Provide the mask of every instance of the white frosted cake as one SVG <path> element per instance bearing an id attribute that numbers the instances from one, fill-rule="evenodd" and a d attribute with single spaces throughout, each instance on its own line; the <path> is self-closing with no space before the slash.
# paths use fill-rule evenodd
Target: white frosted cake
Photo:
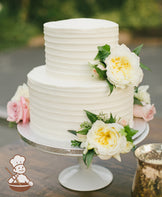
<path id="1" fill-rule="evenodd" d="M 60 143 L 69 144 L 73 136 L 66 130 L 71 129 L 79 129 L 80 123 L 86 120 L 86 116 L 84 110 L 87 110 L 97 114 L 101 112 L 110 114 L 111 113 L 115 116 L 124 118 L 127 122 L 132 123 L 133 119 L 133 101 L 134 89 L 133 87 L 119 88 L 115 88 L 111 94 L 110 93 L 109 87 L 106 82 L 92 77 L 92 72 L 88 62 L 94 59 L 97 53 L 97 46 L 101 46 L 107 44 L 114 48 L 118 43 L 118 24 L 110 21 L 95 19 L 86 19 L 72 19 L 46 23 L 44 24 L 45 44 L 45 49 L 46 65 L 35 67 L 28 75 L 28 81 L 30 100 L 30 126 L 31 130 L 41 136 L 48 139 L 52 139 Z"/>

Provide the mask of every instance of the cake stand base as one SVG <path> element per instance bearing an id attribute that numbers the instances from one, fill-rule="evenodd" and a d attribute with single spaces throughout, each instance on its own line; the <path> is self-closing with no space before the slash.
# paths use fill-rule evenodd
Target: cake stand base
<path id="1" fill-rule="evenodd" d="M 74 166 L 69 167 L 63 170 L 59 175 L 58 179 L 61 185 L 69 189 L 77 191 L 92 191 L 96 190 L 101 189 L 107 186 L 111 183 L 113 179 L 113 175 L 112 174 L 108 169 L 98 165 L 91 165 L 88 169 L 83 162 L 82 158 L 79 158 L 79 164 Z"/>

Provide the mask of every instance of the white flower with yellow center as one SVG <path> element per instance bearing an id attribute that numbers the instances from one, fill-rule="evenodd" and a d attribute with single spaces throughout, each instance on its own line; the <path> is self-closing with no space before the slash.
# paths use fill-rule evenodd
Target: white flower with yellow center
<path id="1" fill-rule="evenodd" d="M 87 139 L 82 146 L 83 147 L 84 146 L 87 150 L 95 148 L 94 149 L 97 155 L 102 159 L 108 159 L 112 157 L 114 157 L 120 161 L 121 161 L 120 157 L 120 153 L 124 151 L 126 147 L 127 143 L 126 137 L 121 135 L 120 132 L 121 129 L 123 129 L 123 126 L 117 123 L 112 123 L 107 124 L 102 121 L 98 120 L 97 120 L 89 131 L 87 135 Z"/>
<path id="2" fill-rule="evenodd" d="M 140 100 L 140 101 L 145 103 L 146 104 L 150 104 L 151 103 L 150 94 L 146 91 L 150 88 L 149 87 L 148 85 L 145 85 L 138 87 L 138 92 L 133 95 Z"/>
<path id="3" fill-rule="evenodd" d="M 116 86 L 116 87 L 125 88 L 125 86 L 138 86 L 141 81 L 142 81 L 143 77 L 143 72 L 141 68 L 140 67 L 140 60 L 138 56 L 134 53 L 129 50 L 130 49 L 123 44 L 122 45 L 118 45 L 115 47 L 111 49 L 111 53 L 105 61 L 107 65 L 107 75 L 108 79 L 112 84 Z"/>

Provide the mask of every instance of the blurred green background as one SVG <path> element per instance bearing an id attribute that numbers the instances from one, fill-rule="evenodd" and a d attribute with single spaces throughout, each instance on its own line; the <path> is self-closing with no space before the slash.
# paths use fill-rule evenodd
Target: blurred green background
<path id="1" fill-rule="evenodd" d="M 162 0 L 0 0 L 0 51 L 5 50 L 11 48 L 16 48 L 28 44 L 30 39 L 34 37 L 41 36 L 43 32 L 42 26 L 44 22 L 65 19 L 70 18 L 87 17 L 96 18 L 100 18 L 110 20 L 117 22 L 120 26 L 120 30 L 127 31 L 133 36 L 161 37 L 162 33 Z"/>

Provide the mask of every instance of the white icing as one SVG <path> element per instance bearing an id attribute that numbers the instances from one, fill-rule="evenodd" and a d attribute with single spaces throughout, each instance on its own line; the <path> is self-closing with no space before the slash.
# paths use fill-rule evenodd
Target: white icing
<path id="1" fill-rule="evenodd" d="M 109 97 L 109 91 L 107 83 L 105 81 L 95 80 L 89 81 L 89 83 L 77 81 L 73 84 L 72 81 L 59 81 L 55 79 L 48 76 L 45 71 L 45 66 L 41 66 L 33 69 L 28 75 L 28 81 L 30 96 L 30 104 L 31 120 L 30 125 L 33 130 L 37 131 L 40 135 L 44 135 L 44 137 L 51 136 L 49 137 L 59 141 L 70 140 L 72 135 L 67 132 L 68 129 L 78 129 L 81 122 L 87 120 L 84 110 L 88 110 L 94 113 L 98 114 L 101 112 L 108 113 L 112 113 L 118 117 L 123 117 L 126 121 L 130 122 L 132 121 L 133 107 L 133 88 L 119 89 L 115 89 Z"/>
<path id="2" fill-rule="evenodd" d="M 48 74 L 54 77 L 58 77 L 59 79 L 64 78 L 74 80 L 80 80 L 84 81 L 88 77 L 90 81 L 91 76 L 89 73 L 90 69 L 87 62 L 93 60 L 97 53 L 97 47 L 103 45 L 108 44 L 113 47 L 118 44 L 118 25 L 110 21 L 95 19 L 70 19 L 68 20 L 64 20 L 62 21 L 45 23 L 44 28 L 45 39 L 45 43 L 46 65 Z"/>
<path id="3" fill-rule="evenodd" d="M 131 123 L 133 119 L 133 88 L 119 89 L 114 89 L 113 93 L 109 96 L 109 91 L 108 84 L 104 81 L 93 78 L 90 67 L 88 65 L 88 61 L 93 60 L 97 52 L 97 46 L 106 44 L 110 44 L 113 48 L 118 42 L 118 24 L 109 21 L 96 19 L 72 19 L 62 21 L 46 23 L 44 26 L 45 40 L 45 45 L 46 65 L 34 68 L 28 75 L 28 81 L 30 97 L 30 114 L 31 118 L 30 125 L 31 129 L 38 134 L 46 138 L 54 139 L 61 142 L 68 142 L 72 139 L 72 135 L 66 130 L 71 129 L 79 129 L 81 123 L 87 120 L 84 110 L 87 110 L 97 114 L 101 112 L 106 113 L 111 113 Z"/>
<path id="4" fill-rule="evenodd" d="M 97 29 L 100 31 L 103 29 L 107 28 L 111 28 L 119 26 L 117 24 L 111 21 L 100 19 L 82 18 L 74 18 L 76 19 L 71 19 L 56 21 L 48 22 L 44 24 L 44 27 L 49 30 L 52 29 L 65 30 L 65 29 L 70 31 L 73 30 L 80 30 L 78 31 L 85 30 L 91 30 L 93 31 Z"/>

